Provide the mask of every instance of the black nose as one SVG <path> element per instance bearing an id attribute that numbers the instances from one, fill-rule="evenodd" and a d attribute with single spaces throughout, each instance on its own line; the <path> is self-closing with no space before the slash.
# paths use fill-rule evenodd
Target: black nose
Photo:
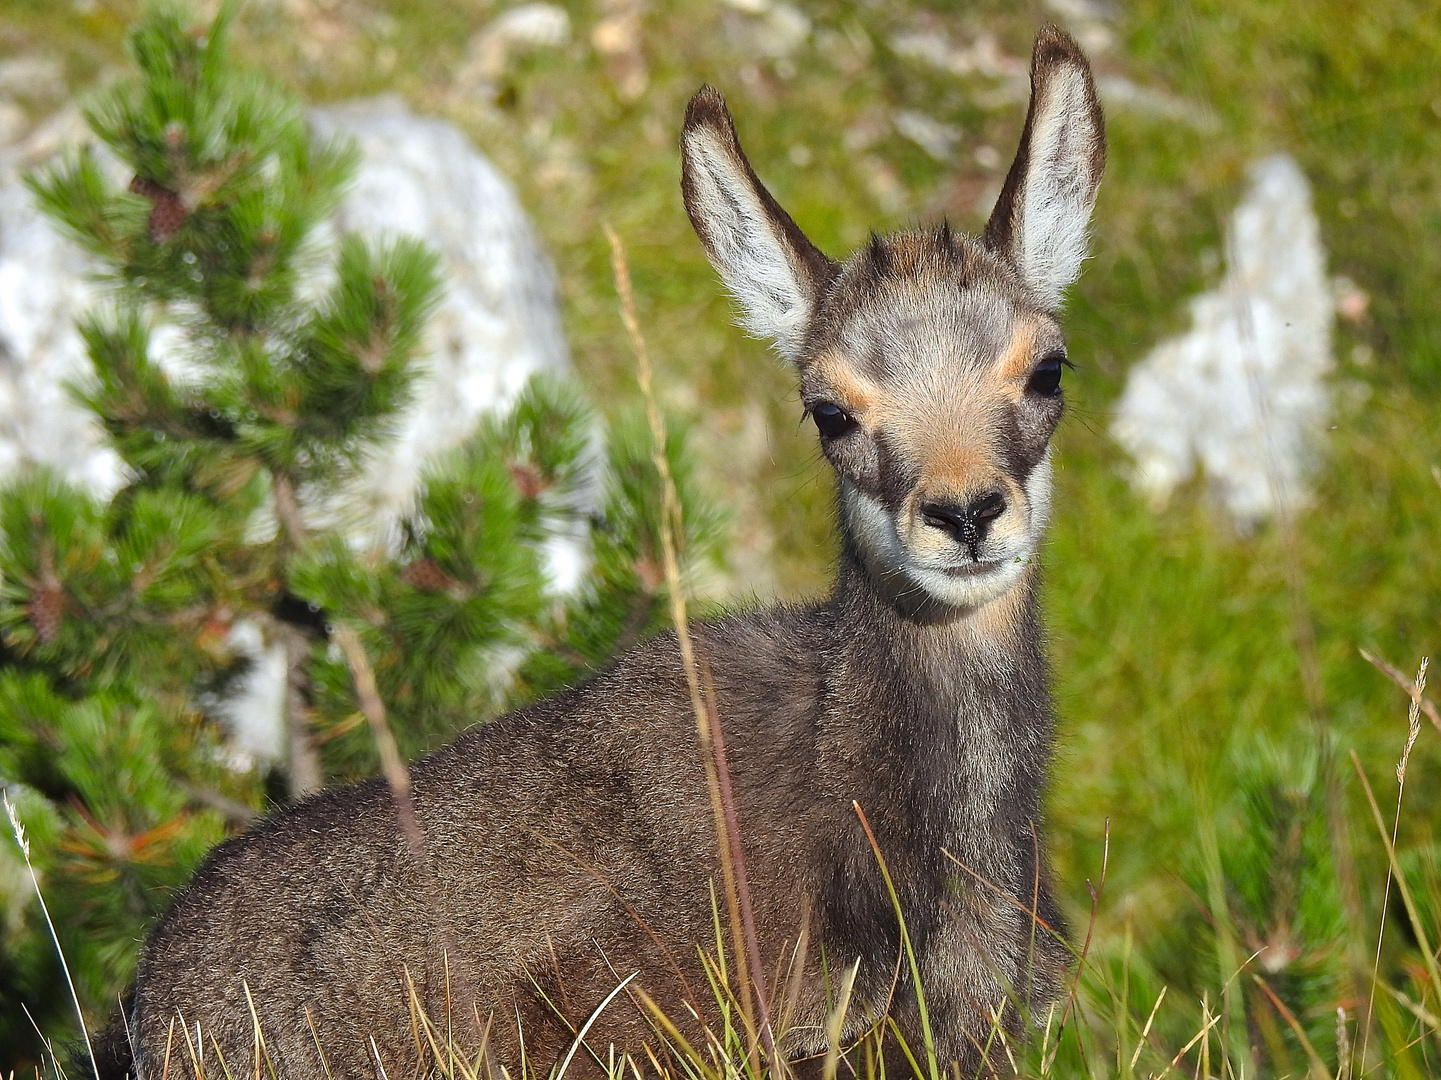
<path id="1" fill-rule="evenodd" d="M 919 508 L 925 524 L 945 531 L 965 547 L 973 560 L 979 560 L 979 546 L 984 540 L 992 522 L 1006 510 L 1005 498 L 997 491 L 984 494 L 965 505 L 947 502 L 926 502 Z"/>

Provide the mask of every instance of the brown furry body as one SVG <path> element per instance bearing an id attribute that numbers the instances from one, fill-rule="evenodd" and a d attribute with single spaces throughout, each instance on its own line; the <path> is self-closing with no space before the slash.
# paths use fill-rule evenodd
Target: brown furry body
<path id="1" fill-rule="evenodd" d="M 417 1060 L 406 975 L 433 1022 L 452 1014 L 458 1044 L 473 1051 L 479 1040 L 458 1015 L 467 996 L 494 1016 L 492 1058 L 515 1069 L 517 1013 L 531 1059 L 544 1070 L 572 1041 L 539 988 L 576 1028 L 620 979 L 639 969 L 647 992 L 666 1003 L 709 998 L 695 943 L 714 940 L 709 883 L 719 878 L 714 830 L 697 735 L 674 638 L 667 635 L 634 652 L 592 683 L 475 730 L 413 767 L 415 799 L 432 854 L 433 892 L 408 851 L 387 789 L 378 781 L 325 794 L 218 848 L 146 943 L 131 1020 L 145 1077 L 158 1077 L 167 1042 L 173 1067 L 191 1068 L 183 1036 L 170 1028 L 176 1010 L 201 1028 L 216 1072 L 215 1040 L 232 1072 L 251 1069 L 255 1039 L 247 986 L 268 1052 L 279 1076 L 323 1076 L 316 1037 L 334 1076 L 376 1076 L 374 1040 L 388 1076 L 410 1075 Z M 971 639 L 964 626 L 904 624 L 869 589 L 849 558 L 836 597 L 825 605 L 728 618 L 696 629 L 715 675 L 764 959 L 774 965 L 809 926 L 811 969 L 791 1050 L 822 1051 L 825 1008 L 818 961 L 861 961 L 851 1028 L 884 1011 L 899 953 L 898 923 L 851 800 L 864 807 L 900 890 L 943 1060 L 978 1061 L 966 1037 L 987 1031 L 999 983 L 1049 998 L 1065 956 L 1043 932 L 1034 939 L 1039 971 L 1031 972 L 1032 926 L 1017 908 L 936 854 L 942 847 L 1028 906 L 1037 884 L 1038 806 L 1051 729 L 1034 608 L 1030 601 L 1009 648 Z M 596 1048 L 656 1041 L 629 998 L 610 1004 L 587 1038 Z M 1039 881 L 1042 917 L 1057 926 L 1044 876 Z M 902 983 L 895 1012 L 913 1021 L 913 999 Z M 458 951 L 442 968 L 448 932 Z"/>

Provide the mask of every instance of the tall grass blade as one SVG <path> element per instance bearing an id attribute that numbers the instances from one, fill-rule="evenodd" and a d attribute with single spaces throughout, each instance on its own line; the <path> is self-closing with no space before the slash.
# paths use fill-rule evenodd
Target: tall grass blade
<path id="1" fill-rule="evenodd" d="M 609 992 L 606 996 L 595 1008 L 578 1031 L 561 1064 L 555 1075 L 555 1080 L 562 1080 L 578 1048 L 583 1044 L 585 1036 L 603 1011 L 625 988 L 640 973 L 637 971 L 628 976 Z"/>
<path id="2" fill-rule="evenodd" d="M 696 1051 L 671 1019 L 643 989 L 637 989 L 636 993 L 647 1010 L 665 1034 L 675 1045 L 688 1062 L 692 1064 L 706 1080 L 723 1080 L 723 1077 L 707 1065 L 701 1054 Z M 663 1076 L 666 1072 L 657 1064 L 657 1074 Z"/>
<path id="3" fill-rule="evenodd" d="M 1163 986 L 1143 1028 L 1134 1051 L 1129 1061 L 1128 1072 L 1133 1072 L 1147 1040 L 1157 1013 L 1166 995 L 1168 987 Z"/>
<path id="4" fill-rule="evenodd" d="M 1050 1056 L 1043 1062 L 1042 1073 L 1049 1073 L 1060 1050 L 1061 1042 L 1069 1018 L 1076 1009 L 1080 981 L 1086 965 L 1098 916 L 1100 898 L 1104 891 L 1108 869 L 1109 857 L 1110 822 L 1108 817 L 1105 822 L 1102 862 L 1098 887 L 1092 887 L 1088 878 L 1087 885 L 1092 903 L 1086 934 L 1058 1028 Z M 1077 1044 L 1084 1058 L 1084 1048 L 1077 1033 Z"/>
<path id="5" fill-rule="evenodd" d="M 63 971 L 94 1075 L 99 1076 L 99 1069 L 73 978 L 31 860 L 29 843 L 20 817 L 7 791 L 0 790 L 0 799 L 4 805 L 14 838 L 21 851 L 48 929 Z"/>
<path id="6" fill-rule="evenodd" d="M 310 1032 L 319 1057 L 326 1080 L 331 1080 L 332 1074 L 330 1066 L 319 1036 L 309 1006 L 304 1010 Z M 166 1070 L 168 1074 L 169 1050 L 169 1044 L 167 1040 Z M 173 1019 L 172 1021 L 172 1034 L 173 1032 Z"/>
<path id="7" fill-rule="evenodd" d="M 59 1059 L 54 1050 L 52 1042 L 45 1035 L 26 1004 L 22 1002 L 20 1006 L 41 1044 L 44 1052 L 48 1052 L 57 1077 L 64 1079 L 66 1075 Z M 42 1052 L 41 1063 L 44 1064 L 44 1056 Z M 39 1071 L 37 1066 L 37 1080 L 39 1080 Z"/>
<path id="8" fill-rule="evenodd" d="M 1400 893 L 1410 921 L 1428 977 L 1430 986 L 1441 989 L 1441 975 L 1421 918 L 1396 856 L 1394 845 L 1385 828 L 1384 821 L 1374 794 L 1354 749 L 1351 756 L 1388 859 L 1391 874 Z"/>
<path id="9" fill-rule="evenodd" d="M 1292 1030 L 1308 1060 L 1311 1074 L 1318 1080 L 1331 1080 L 1330 1072 L 1294 1014 L 1273 990 L 1266 981 L 1253 972 L 1252 979 Z"/>
<path id="10" fill-rule="evenodd" d="M 1387 984 L 1383 984 L 1385 988 L 1399 1004 L 1424 1024 L 1431 1028 L 1435 1034 L 1441 1035 L 1441 1019 L 1419 1004 L 1411 1000 L 1409 996 L 1400 990 Z"/>
<path id="11" fill-rule="evenodd" d="M 934 1042 L 917 959 L 906 924 L 895 885 L 871 827 L 859 802 L 853 801 L 852 805 L 866 834 L 881 872 L 899 924 L 903 953 L 910 970 L 920 1018 L 929 1071 L 925 1074 L 921 1074 L 917 1066 L 917 1074 L 927 1076 L 935 1080 L 941 1076 L 937 1061 Z M 909 1050 L 901 1039 L 903 1049 L 915 1065 Z"/>
<path id="12" fill-rule="evenodd" d="M 1351 756 L 1369 800 L 1388 855 L 1389 864 L 1383 896 L 1368 1002 L 1367 1015 L 1362 1044 L 1361 1060 L 1364 1068 L 1374 1007 L 1390 892 L 1393 877 L 1398 878 L 1404 894 L 1408 912 L 1413 922 L 1417 921 L 1404 879 L 1397 867 L 1394 851 L 1405 788 L 1406 768 L 1411 750 L 1419 733 L 1419 710 L 1423 702 L 1429 658 L 1422 658 L 1414 683 L 1406 688 L 1411 698 L 1408 714 L 1408 733 L 1397 769 L 1398 790 L 1396 809 L 1390 840 L 1386 838 L 1378 807 L 1354 750 Z M 1441 983 L 1436 979 L 1434 958 L 1424 944 L 1424 937 L 1417 922 L 1418 936 L 1428 959 L 1432 984 L 1441 994 Z M 1363 651 L 1363 655 L 1385 673 L 1393 677 L 1400 674 L 1391 665 L 1380 662 Z"/>
<path id="13" fill-rule="evenodd" d="M 1163 1071 L 1154 1080 L 1162 1080 L 1171 1073 L 1184 1057 L 1196 1044 L 1209 1035 L 1210 1029 L 1220 1022 L 1220 1015 L 1211 1015 L 1207 1009 L 1203 1017 L 1203 1026 L 1174 1056 Z"/>
<path id="14" fill-rule="evenodd" d="M 827 1029 L 827 1050 L 822 1069 L 822 1080 L 834 1080 L 839 1065 L 840 1051 L 840 1042 L 843 1036 L 845 1018 L 849 1009 L 850 1001 L 861 960 L 858 957 L 842 976 L 839 994 L 828 1018 Z"/>

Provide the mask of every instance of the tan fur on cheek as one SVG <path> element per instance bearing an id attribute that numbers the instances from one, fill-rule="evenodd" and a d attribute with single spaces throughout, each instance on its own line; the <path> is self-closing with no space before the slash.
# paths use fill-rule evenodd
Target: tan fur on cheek
<path id="1" fill-rule="evenodd" d="M 1017 324 L 1013 330 L 1011 339 L 995 366 L 996 373 L 1000 378 L 1013 381 L 1023 379 L 1029 375 L 1035 356 L 1038 328 L 1034 321 L 1027 320 Z"/>
<path id="2" fill-rule="evenodd" d="M 869 427 L 873 427 L 880 415 L 884 414 L 885 391 L 863 375 L 838 352 L 827 352 L 808 365 L 807 384 L 823 388 L 822 392 L 833 399 L 835 403 L 860 419 Z"/>
<path id="3" fill-rule="evenodd" d="M 1015 327 L 1010 341 L 992 370 L 991 387 L 994 393 L 1018 405 L 1024 397 L 1025 388 L 1034 364 L 1038 337 L 1038 326 L 1032 321 L 1024 321 Z"/>

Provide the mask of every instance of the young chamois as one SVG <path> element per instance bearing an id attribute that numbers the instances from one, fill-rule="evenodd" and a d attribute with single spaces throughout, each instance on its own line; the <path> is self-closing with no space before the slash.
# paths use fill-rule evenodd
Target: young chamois
<path id="1" fill-rule="evenodd" d="M 1048 27 L 1034 45 L 1031 102 L 1017 155 L 983 236 L 972 240 L 942 228 L 879 238 L 841 264 L 820 253 L 760 183 L 743 153 L 722 96 L 705 87 L 689 103 L 682 137 L 684 202 L 704 248 L 754 333 L 771 339 L 799 374 L 801 400 L 837 477 L 842 548 L 833 592 L 820 603 L 729 616 L 694 625 L 726 743 L 762 966 L 772 972 L 800 962 L 778 1046 L 793 1061 L 824 1052 L 831 997 L 842 973 L 859 963 L 842 1039 L 850 1040 L 888 1011 L 923 1062 L 920 1015 L 891 900 L 854 804 L 861 806 L 892 875 L 915 954 L 938 1058 L 968 1074 L 998 1066 L 993 1016 L 1013 1033 L 1057 999 L 1067 959 L 1047 878 L 1041 807 L 1054 726 L 1037 604 L 1037 556 L 1047 521 L 1065 349 L 1056 319 L 1064 291 L 1079 273 L 1104 157 L 1103 123 L 1087 61 L 1067 34 Z M 597 1015 L 585 1041 L 600 1057 L 658 1042 L 634 991 L 643 989 L 688 1031 L 684 1003 L 715 1013 L 697 947 L 715 949 L 711 883 L 722 893 L 712 803 L 675 635 L 665 634 L 622 657 L 591 681 L 483 726 L 413 765 L 413 803 L 427 843 L 426 866 L 411 853 L 388 788 L 378 780 L 325 793 L 218 847 L 145 942 L 131 996 L 112 1030 L 106 1074 L 128 1068 L 145 1080 L 204 1072 L 292 1077 L 409 1077 L 425 1071 L 410 996 L 468 1054 L 487 1039 L 489 1065 L 544 1071 L 566 1056 L 576 1031 L 623 978 L 636 978 Z M 581 1050 L 568 1068 L 595 1073 L 600 1065 Z"/>

